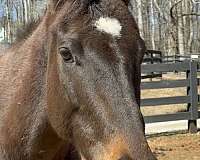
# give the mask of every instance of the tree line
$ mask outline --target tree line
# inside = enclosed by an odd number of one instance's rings
[[[160,50],[167,55],[182,54],[191,54],[200,53],[200,0],[140,0],[131,0],[132,6],[131,10],[133,15],[137,15],[137,20],[142,37],[144,38],[147,46],[147,48],[155,50]]]
[[[0,0],[0,20],[1,38],[2,36],[1,40],[7,43],[12,43],[15,39],[17,31],[28,23],[37,19],[42,13],[45,8],[46,2],[45,0]]]
[[[130,0],[131,4],[130,9],[137,22],[142,36],[146,43],[147,49],[160,50],[167,55],[181,54],[185,54],[200,53],[200,0],[135,0]],[[43,12],[46,7],[46,0],[0,0],[0,26],[3,33],[3,39],[5,42],[12,43],[15,39],[17,28],[23,27],[28,22],[38,18]]]

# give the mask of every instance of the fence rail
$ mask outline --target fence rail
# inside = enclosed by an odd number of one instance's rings
[[[161,51],[155,50],[147,50],[143,60],[143,63],[153,64],[160,63],[173,63],[182,62],[188,60],[196,59],[200,60],[200,55],[199,53],[193,54],[186,54],[182,55],[178,54],[172,55],[167,55],[167,56],[162,53]]]
[[[162,53],[161,51],[151,50],[147,50],[147,51],[143,59],[143,63],[146,64],[158,64],[162,63]],[[152,73],[147,73],[142,75],[142,79],[153,78],[159,77],[162,78],[162,73],[158,72],[150,72]]]
[[[175,72],[173,71],[181,72],[185,72],[187,76],[186,75],[186,79],[172,80],[166,81],[168,80],[149,82],[142,82],[141,87],[142,90],[149,89],[155,89],[172,88],[185,87],[187,88],[187,92],[185,96],[166,97],[158,98],[154,98],[142,99],[141,102],[141,107],[152,106],[156,108],[154,109],[158,109],[159,105],[165,105],[182,104],[186,104],[188,105],[187,110],[186,112],[182,112],[173,114],[157,115],[151,116],[145,116],[144,119],[146,123],[162,122],[169,121],[184,120],[188,120],[188,130],[192,133],[198,132],[197,131],[197,119],[200,118],[200,112],[198,112],[198,103],[200,99],[200,95],[198,95],[198,86],[200,83],[200,79],[198,79],[197,74],[200,65],[195,61],[183,61],[185,62],[180,62],[168,64],[150,64],[142,65],[142,73],[145,74],[155,72]]]

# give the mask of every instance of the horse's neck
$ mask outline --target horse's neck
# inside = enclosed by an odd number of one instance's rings
[[[44,77],[44,73],[46,69],[46,58],[44,50],[44,46],[46,38],[45,20],[41,22],[41,23],[33,34],[25,41],[23,43],[21,42],[10,49],[8,51],[5,55],[0,58],[0,83],[3,85],[0,85],[0,110],[1,106],[5,106],[5,101],[7,106],[12,104],[14,99],[18,101],[17,104],[24,103],[24,95],[27,100],[37,93],[31,93],[36,91],[37,87],[41,89],[41,81]],[[20,96],[19,94],[20,91]]]
[[[48,122],[45,110],[44,109],[46,104],[45,95],[45,87],[46,64],[47,58],[45,54],[45,47],[47,33],[46,32],[45,20],[43,20],[31,37],[27,39],[23,44],[17,45],[13,48],[0,59],[0,92],[0,154],[5,160],[10,159],[9,156],[17,157],[13,159],[25,159],[25,157],[32,157],[30,159],[48,159],[49,156],[52,155],[59,145],[57,142],[61,141],[56,135]]]

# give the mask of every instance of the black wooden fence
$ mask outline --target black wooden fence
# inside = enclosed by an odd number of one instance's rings
[[[198,62],[192,61],[186,61],[184,62],[168,64],[150,64],[142,65],[142,73],[144,74],[148,74],[154,72],[172,72],[176,71],[181,72],[185,72],[187,76],[186,75],[186,79],[172,80],[167,81],[165,80],[161,81],[147,82],[142,82],[141,87],[141,89],[157,89],[170,88],[187,87],[187,92],[185,96],[168,97],[162,98],[158,98],[142,99],[141,103],[141,107],[152,106],[156,107],[155,108],[155,109],[159,109],[158,105],[171,105],[172,108],[174,103],[175,104],[188,104],[188,110],[184,112],[177,112],[179,113],[161,115],[147,116],[144,117],[146,123],[162,122],[169,121],[184,120],[188,120],[188,130],[192,133],[198,132],[197,131],[197,120],[200,116],[199,117],[198,106],[199,99],[198,92],[198,85],[200,84],[200,80],[197,76],[199,67],[200,66]]]
[[[162,63],[162,53],[161,51],[153,50],[147,50],[143,59],[143,64],[158,64]],[[152,73],[144,74],[142,75],[142,79],[150,78],[150,79],[159,77],[162,78],[162,73],[160,72],[150,72]]]
[[[195,59],[199,61],[200,61],[200,54],[186,54],[182,55],[178,54],[172,55],[167,55],[167,56],[162,53],[161,51],[155,50],[147,50],[143,59],[143,63],[148,64],[166,63],[174,63],[181,62],[189,60]]]
[[[162,63],[163,55],[162,57],[162,52],[161,51],[153,50],[147,50],[143,59],[143,62],[146,63],[153,64],[158,63]]]

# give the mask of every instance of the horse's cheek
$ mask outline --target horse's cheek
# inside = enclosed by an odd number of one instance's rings
[[[51,64],[51,66],[48,72],[48,76],[47,78],[49,81],[47,87],[47,112],[49,119],[50,122],[52,126],[60,137],[66,140],[68,137],[70,131],[69,130],[69,123],[70,117],[72,113],[72,110],[68,102],[69,102],[64,94],[64,91],[59,79],[58,71],[56,67],[56,64]]]

